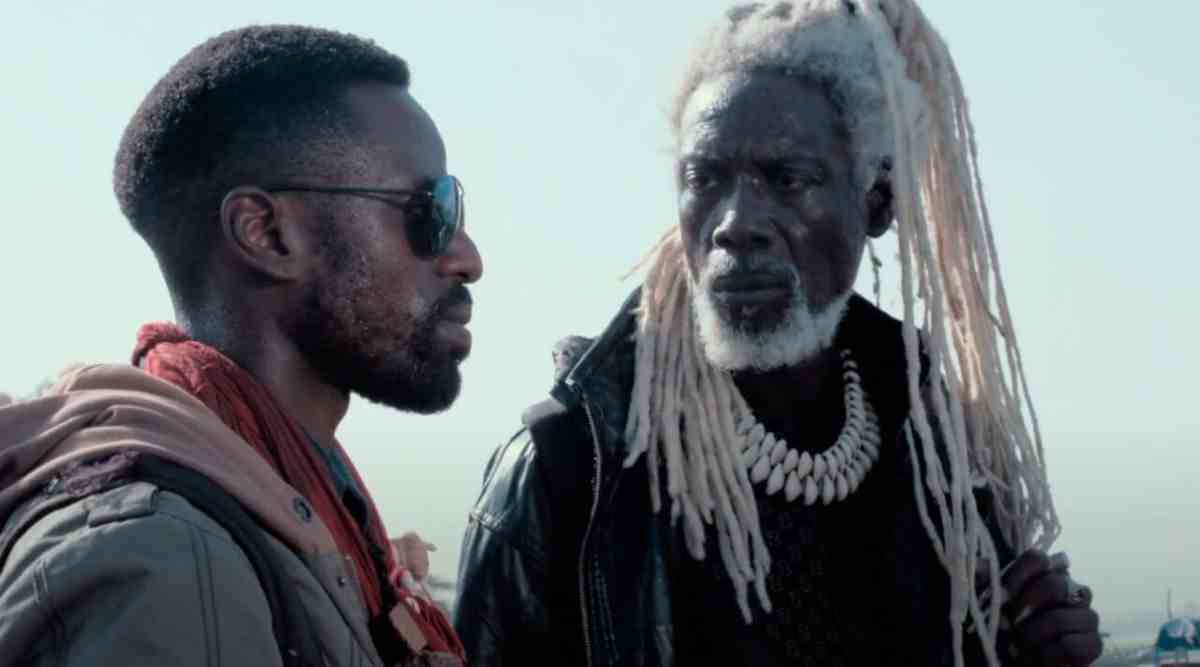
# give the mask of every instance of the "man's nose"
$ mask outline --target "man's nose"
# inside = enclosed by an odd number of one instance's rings
[[[483,265],[481,255],[473,241],[464,229],[460,229],[443,255],[438,258],[438,271],[444,275],[455,277],[464,284],[470,284],[479,280],[483,272]]]
[[[719,221],[713,232],[712,239],[715,246],[731,252],[740,253],[761,252],[769,249],[777,236],[777,232],[771,220],[769,205],[757,185],[748,178],[739,178],[737,184],[722,204],[723,208],[719,212]]]

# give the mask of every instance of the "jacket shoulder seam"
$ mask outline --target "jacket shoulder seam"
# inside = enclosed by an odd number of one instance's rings
[[[547,559],[544,551],[529,539],[523,539],[517,531],[502,525],[504,520],[492,513],[476,509],[470,513],[471,518],[482,528],[486,530],[510,548],[528,557],[536,563],[539,567],[544,569]]]
[[[222,532],[217,532],[210,528],[199,524],[191,518],[179,513],[158,507],[154,513],[139,516],[124,520],[119,523],[130,524],[136,522],[143,523],[153,521],[156,516],[166,521],[180,524],[188,534],[188,541],[192,541],[197,533],[204,537],[215,539],[241,553],[241,549],[228,533],[217,527]],[[73,542],[77,543],[87,540],[102,540],[107,538],[101,529],[114,525],[110,523],[99,526],[91,526],[84,524],[73,530],[66,536],[64,542]],[[52,548],[37,556],[28,566],[33,570],[48,568],[59,555],[60,549]],[[55,513],[51,513],[30,524],[31,528],[53,517]],[[194,512],[202,514],[199,509],[191,508]],[[194,549],[189,547],[194,558],[196,555]],[[181,537],[180,544],[184,542]]]
[[[220,650],[219,625],[216,621],[215,593],[212,583],[212,559],[208,549],[208,542],[205,538],[206,532],[189,522],[185,522],[188,526],[188,532],[195,567],[194,572],[197,588],[197,599],[199,606],[204,643],[208,650],[220,660]]]
[[[195,517],[189,516],[185,513],[177,511],[171,508],[165,508],[158,506],[156,514],[183,524],[187,527],[209,537],[220,540],[227,544],[237,547],[236,543],[228,532],[218,524],[211,526],[204,525]],[[187,507],[189,511],[216,524],[215,519],[210,518],[202,511],[192,505],[187,499],[172,492],[160,489],[157,493],[168,494],[187,503]]]

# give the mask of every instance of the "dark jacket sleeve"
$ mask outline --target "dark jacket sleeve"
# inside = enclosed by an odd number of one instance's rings
[[[495,452],[487,468],[482,493],[470,516],[463,543],[453,623],[465,646],[469,663],[474,666],[539,664],[544,656],[538,656],[537,647],[548,644],[549,626],[546,590],[548,563],[544,546],[552,535],[547,493],[536,459],[536,450],[528,429],[524,429]]]
[[[482,493],[470,516],[462,550],[454,624],[465,645],[471,667],[536,664],[580,664],[583,660],[578,570],[579,547],[588,513],[594,457],[589,432],[580,410],[570,410],[552,399],[531,407],[523,417],[524,427],[492,456],[485,473]]]

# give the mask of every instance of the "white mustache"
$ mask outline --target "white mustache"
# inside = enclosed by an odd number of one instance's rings
[[[700,272],[697,282],[698,286],[706,290],[710,290],[714,282],[723,277],[744,273],[762,273],[782,277],[786,276],[789,283],[794,288],[799,285],[800,277],[798,272],[793,266],[760,256],[740,260],[729,253],[721,252],[714,252],[705,263]]]

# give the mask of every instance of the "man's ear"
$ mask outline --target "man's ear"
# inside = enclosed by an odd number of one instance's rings
[[[275,196],[257,187],[237,187],[229,192],[223,200],[220,211],[222,232],[226,246],[237,260],[251,271],[283,281],[295,279],[301,270],[297,252],[303,245],[296,219],[286,215],[286,209]]]
[[[890,182],[883,180],[878,180],[866,194],[867,233],[870,238],[878,238],[888,231],[895,217],[894,208],[894,199]]]

